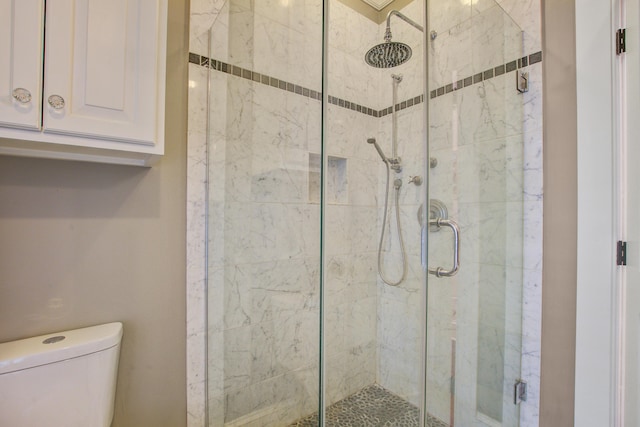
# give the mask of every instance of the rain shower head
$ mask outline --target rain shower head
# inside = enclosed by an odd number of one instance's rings
[[[410,59],[412,55],[412,50],[408,45],[398,42],[387,41],[371,48],[365,55],[365,62],[369,65],[378,68],[390,68],[398,66],[404,63]]]
[[[414,21],[409,18],[405,15],[395,10],[391,10],[388,14],[386,20],[387,24],[384,38],[385,42],[372,47],[365,55],[365,62],[369,65],[378,68],[390,68],[398,66],[404,63],[410,59],[412,55],[412,50],[408,45],[398,42],[392,42],[392,35],[390,27],[390,20],[392,16],[396,16],[403,20],[420,31],[424,33],[424,28]]]

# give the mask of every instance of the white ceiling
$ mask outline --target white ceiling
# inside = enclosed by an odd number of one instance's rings
[[[388,5],[394,1],[392,0],[362,0],[366,3],[373,7],[377,10],[379,11],[381,10]]]

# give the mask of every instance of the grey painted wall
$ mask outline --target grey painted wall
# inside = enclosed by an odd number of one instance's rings
[[[574,426],[575,340],[576,333],[577,237],[577,114],[575,35],[575,0],[542,0],[544,69],[544,102],[543,106],[544,124],[544,226],[543,237],[544,241],[542,305],[541,400],[540,425],[552,427]]]
[[[178,427],[186,425],[185,321],[185,225],[188,9],[189,0],[169,0],[166,130],[166,155],[152,169],[50,160],[0,157],[0,342],[46,333],[114,321],[124,322],[124,335],[119,370],[114,427]]]

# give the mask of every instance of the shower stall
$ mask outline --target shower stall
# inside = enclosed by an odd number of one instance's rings
[[[229,0],[215,2],[215,18],[207,36],[207,53],[191,53],[190,60],[202,77],[200,95],[206,102],[205,142],[199,154],[205,166],[206,279],[203,284],[206,309],[204,384],[205,426],[527,426],[520,412],[532,384],[523,372],[523,289],[531,270],[524,239],[538,239],[527,232],[526,147],[524,128],[528,67],[542,60],[539,52],[524,52],[523,32],[496,0],[385,0]]]

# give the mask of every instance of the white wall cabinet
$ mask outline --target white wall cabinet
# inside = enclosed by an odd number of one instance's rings
[[[0,64],[0,154],[55,158],[138,165],[151,165],[164,151],[164,105],[166,53],[167,0],[47,0],[45,9],[43,0],[0,0],[0,57],[9,59]]]
[[[7,126],[39,130],[41,126],[41,110],[39,106],[41,98],[42,83],[44,2],[31,0],[0,0],[0,126]]]

